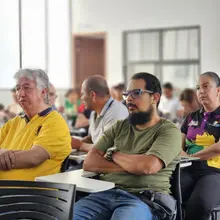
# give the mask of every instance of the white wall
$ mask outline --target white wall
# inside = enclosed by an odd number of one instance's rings
[[[117,82],[123,81],[122,64],[122,32],[126,30],[143,29],[170,27],[184,26],[201,25],[201,72],[209,70],[220,72],[220,25],[220,15],[219,11],[220,7],[220,0],[136,0],[73,0],[73,29],[75,33],[86,32],[107,32],[107,76],[110,84]]]

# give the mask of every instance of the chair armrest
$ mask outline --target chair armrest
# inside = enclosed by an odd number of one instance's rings
[[[216,207],[212,210],[214,211],[216,211],[220,212],[220,205]]]

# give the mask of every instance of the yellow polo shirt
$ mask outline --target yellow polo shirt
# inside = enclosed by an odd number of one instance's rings
[[[13,180],[34,180],[36,176],[41,176],[53,174],[60,172],[61,165],[65,158],[70,154],[71,150],[71,139],[69,129],[66,122],[60,114],[56,111],[51,108],[49,108],[36,115],[28,122],[27,117],[18,116],[11,120],[6,123],[0,130],[0,149],[17,150],[29,150],[34,145],[40,146],[46,150],[51,157],[38,166],[33,168],[19,169],[14,169],[7,171],[0,171],[0,180],[4,179]]]

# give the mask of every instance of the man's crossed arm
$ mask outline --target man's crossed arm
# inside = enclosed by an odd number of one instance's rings
[[[117,152],[113,153],[112,158],[112,162],[109,161],[104,157],[105,153],[94,148],[88,153],[88,154],[84,162],[83,169],[87,171],[92,171],[98,173],[124,172],[128,172],[137,175],[144,175],[156,173],[161,169],[165,166],[164,165],[162,161],[157,157],[153,155],[135,154],[127,154],[119,152]]]
[[[39,165],[45,161],[46,160],[50,158],[49,154],[48,153],[45,149],[40,146],[33,145],[31,149],[29,150],[21,151],[17,151],[2,149],[0,149],[0,170],[8,170],[15,169],[30,168],[35,167]]]

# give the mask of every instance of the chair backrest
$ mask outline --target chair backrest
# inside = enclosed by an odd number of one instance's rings
[[[219,220],[220,218],[220,205],[216,206],[213,210],[211,214],[211,220]]]
[[[75,200],[76,189],[75,185],[69,184],[64,184],[44,182],[22,181],[14,181],[2,180],[0,183],[0,219],[3,220],[29,219],[40,220],[73,220],[73,207]]]
[[[61,166],[61,170],[60,171],[61,173],[67,171],[69,167],[70,164],[69,155],[68,155],[63,162]]]
[[[171,179],[171,190],[172,196],[176,199],[177,203],[177,215],[176,219],[178,220],[182,220],[183,219],[182,210],[182,196],[181,192],[180,177],[180,163],[178,163],[174,171],[173,172]]]

